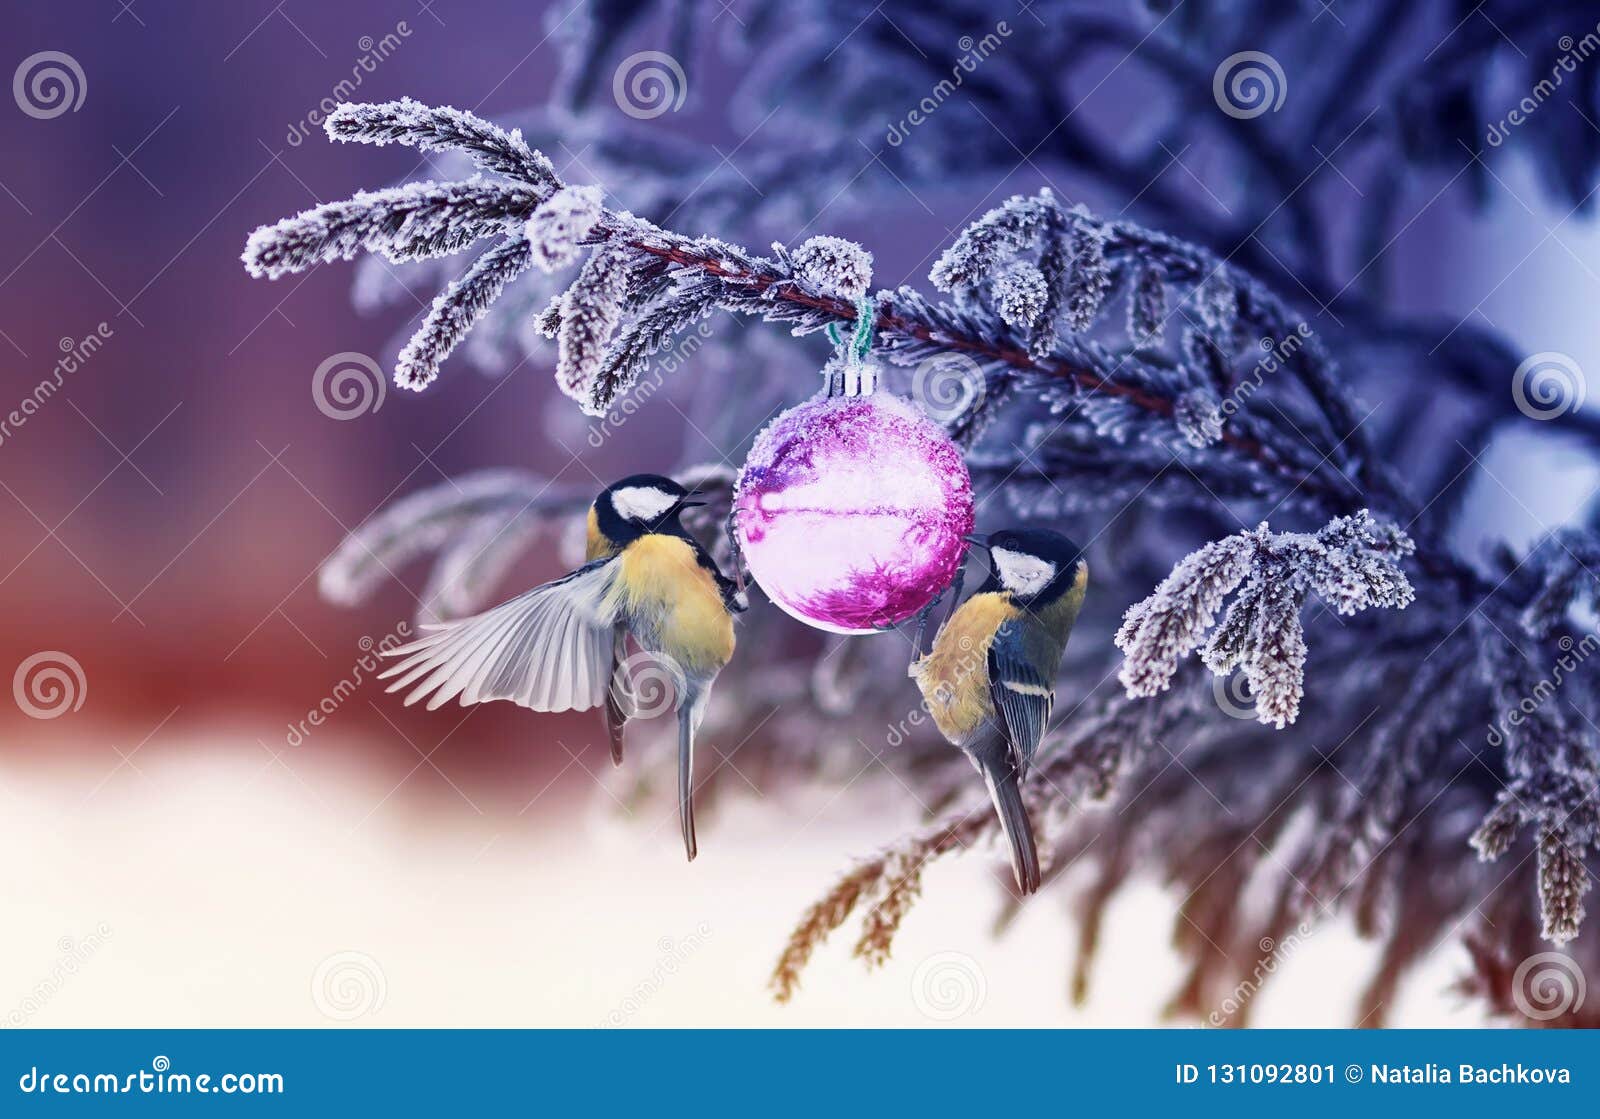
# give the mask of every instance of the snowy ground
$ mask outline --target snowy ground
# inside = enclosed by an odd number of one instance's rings
[[[763,990],[773,960],[795,918],[852,858],[900,830],[880,807],[828,796],[732,805],[704,822],[699,861],[685,866],[672,819],[623,821],[599,809],[544,824],[506,810],[422,809],[404,788],[324,753],[295,755],[292,772],[247,739],[235,750],[218,737],[132,765],[108,766],[8,773],[0,797],[0,896],[6,898],[0,1014],[36,1026],[594,1025],[927,1026],[1153,1025],[1178,971],[1166,941],[1172,903],[1152,887],[1128,894],[1112,913],[1088,1008],[1073,1011],[1065,1001],[1070,926],[1057,899],[1045,896],[1000,940],[990,934],[996,896],[983,858],[954,859],[933,869],[887,968],[869,976],[850,954],[849,926],[816,959],[794,1004],[777,1008]],[[1368,955],[1338,926],[1315,932],[1259,998],[1259,1025],[1347,1025]],[[1446,950],[1412,980],[1391,1020],[1396,1025],[1471,1025],[1477,1018],[1444,991],[1462,961]]]

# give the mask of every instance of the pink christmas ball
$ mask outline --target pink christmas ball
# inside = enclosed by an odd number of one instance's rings
[[[820,397],[782,413],[758,435],[736,486],[736,529],[750,573],[772,601],[794,617],[820,629],[845,634],[867,633],[911,618],[954,578],[974,523],[971,479],[960,452],[940,427],[909,402],[883,391],[860,396]]]

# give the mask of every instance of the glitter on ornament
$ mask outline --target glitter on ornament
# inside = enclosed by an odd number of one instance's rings
[[[974,517],[970,476],[960,452],[943,430],[905,399],[872,390],[871,374],[861,377],[861,395],[825,394],[781,414],[758,435],[738,482],[735,500],[736,526],[743,555],[755,580],[781,609],[811,626],[842,634],[870,633],[913,617],[951,582],[962,561]]]

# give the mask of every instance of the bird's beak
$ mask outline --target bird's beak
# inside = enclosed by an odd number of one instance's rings
[[[986,548],[987,544],[986,539],[976,534],[969,534],[962,537],[964,541],[974,546]]]
[[[706,506],[709,503],[701,501],[681,501],[677,507],[679,510]]]

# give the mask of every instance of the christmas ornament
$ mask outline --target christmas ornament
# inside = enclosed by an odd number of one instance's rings
[[[757,437],[737,482],[734,504],[735,532],[750,573],[774,603],[792,616],[817,628],[847,635],[873,632],[913,617],[949,584],[960,566],[974,521],[971,479],[960,451],[942,429],[909,401],[876,388],[876,368],[865,360],[874,314],[870,301],[863,300],[852,345],[823,372],[828,383],[821,395],[778,416]]]

